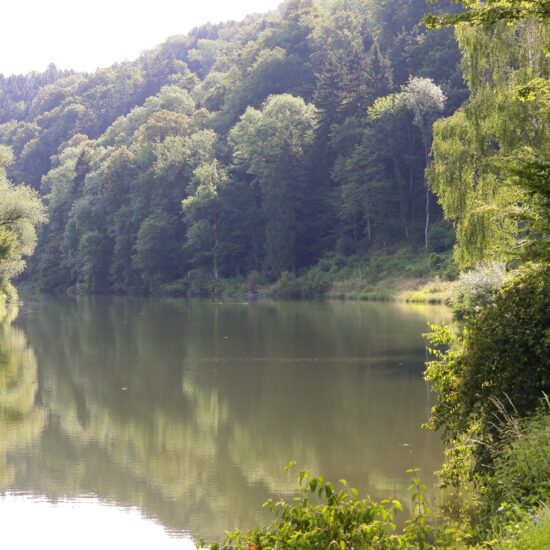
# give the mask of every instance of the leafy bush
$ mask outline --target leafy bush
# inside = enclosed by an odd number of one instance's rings
[[[534,414],[544,393],[550,394],[550,266],[536,264],[527,266],[496,295],[492,304],[482,309],[476,317],[470,318],[462,336],[455,337],[448,327],[435,327],[429,338],[435,346],[435,360],[428,363],[426,377],[438,395],[438,402],[433,408],[429,425],[436,429],[442,428],[445,441],[458,447],[453,452],[457,470],[447,469],[447,481],[458,482],[454,474],[464,468],[464,457],[457,449],[463,448],[466,453],[473,452],[472,472],[488,474],[493,460],[490,452],[505,436],[495,419],[499,412],[496,403],[508,403],[519,419]]]
[[[342,489],[338,490],[321,476],[315,477],[303,470],[299,476],[301,496],[294,499],[292,503],[281,500],[275,502],[271,500],[265,503],[276,517],[269,525],[246,532],[237,531],[227,534],[223,544],[214,543],[210,545],[210,550],[239,550],[298,549],[341,550],[357,548],[402,549],[408,548],[429,549],[438,547],[437,536],[446,534],[436,532],[430,525],[431,513],[425,498],[426,488],[415,475],[410,486],[414,508],[413,517],[405,522],[405,527],[402,534],[396,534],[395,515],[404,508],[399,501],[387,499],[378,503],[369,498],[361,498],[357,490],[349,487],[345,480],[339,481]],[[204,541],[198,541],[197,548],[204,547]]]
[[[331,288],[335,278],[341,269],[345,267],[346,261],[344,257],[338,254],[328,254],[315,265],[304,272],[298,278],[292,273],[284,272],[280,278],[270,290],[270,294],[274,297],[279,298],[298,299],[303,298],[308,299],[321,298],[325,296]]]
[[[455,281],[459,278],[460,272],[458,266],[454,260],[454,256],[450,255],[449,254],[449,258],[446,264],[441,271],[441,275],[444,280],[451,281]]]
[[[249,273],[246,279],[246,284],[245,286],[246,294],[250,296],[254,296],[258,294],[260,285],[263,281],[261,276],[258,272],[254,270]]]
[[[441,253],[431,252],[427,254],[424,249],[418,250],[411,247],[404,247],[390,254],[370,256],[365,267],[365,275],[368,279],[373,281],[391,278],[411,277],[416,278],[420,278],[437,275],[446,280],[453,280],[456,276],[456,268],[451,252],[445,252]]]
[[[277,298],[297,299],[302,297],[302,286],[300,282],[293,273],[287,272],[283,272],[280,278],[271,289],[271,295]]]
[[[328,273],[323,272],[319,270],[312,270],[303,277],[301,279],[301,298],[319,298],[325,296],[325,295],[331,287],[334,278]]]
[[[193,269],[188,272],[186,276],[171,283],[164,284],[159,287],[158,294],[168,296],[205,297],[210,297],[219,296],[223,291],[223,286],[221,281],[216,281],[210,272],[200,269]]]
[[[6,281],[2,284],[0,284],[0,297],[1,301],[5,301],[15,303],[18,299],[18,295],[17,291],[13,285],[9,282]]]
[[[461,274],[451,297],[451,305],[456,316],[461,319],[475,315],[485,307],[492,303],[496,295],[507,280],[507,275],[505,265],[501,263],[493,262],[485,264],[479,264],[475,269]]]
[[[470,476],[468,486],[464,487],[468,498],[461,503],[463,509],[445,510],[450,519],[462,515],[462,524],[470,523],[470,541],[479,543],[490,541],[490,548],[512,548],[520,550],[524,549],[547,548],[546,546],[532,546],[520,543],[528,533],[538,530],[534,523],[539,523],[550,500],[550,415],[545,411],[528,418],[521,419],[507,412],[505,405],[495,400],[495,422],[502,434],[501,440],[496,444],[490,446],[492,468],[483,475]],[[465,475],[470,465],[469,460],[461,463]],[[550,522],[545,529],[546,536],[550,536]],[[462,458],[469,458],[463,454]]]

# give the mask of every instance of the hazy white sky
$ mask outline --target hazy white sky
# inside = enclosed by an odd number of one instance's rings
[[[249,13],[263,12],[276,8],[283,0],[0,0],[0,72],[6,75],[44,69],[52,61],[59,67],[90,71],[119,61],[135,59],[143,50],[156,46],[172,35],[185,33],[193,28],[209,21],[216,22],[241,19]]]

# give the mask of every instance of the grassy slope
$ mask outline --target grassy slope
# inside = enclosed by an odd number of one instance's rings
[[[307,297],[324,296],[337,299],[394,300],[407,302],[442,303],[446,301],[452,286],[451,280],[458,274],[451,257],[450,253],[436,254],[410,248],[402,248],[391,252],[379,252],[366,258],[354,257],[342,259],[335,256],[324,259],[297,279],[299,295],[290,297]],[[269,290],[277,296],[278,292],[284,296],[285,292],[280,292],[281,281]]]
[[[220,279],[216,281],[206,272],[192,280],[184,279],[165,285],[159,290],[159,294],[179,296],[219,296],[227,298],[242,298],[248,295],[287,299],[303,299],[320,298],[374,300],[391,300],[422,303],[445,303],[458,273],[450,252],[438,254],[410,248],[401,248],[388,252],[378,252],[367,257],[355,256],[346,258],[334,254],[324,258],[311,268],[299,274],[284,273],[277,282],[267,282],[257,273],[245,278]]]

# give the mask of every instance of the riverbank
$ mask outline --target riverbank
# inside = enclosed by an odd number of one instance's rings
[[[378,301],[391,301],[409,303],[442,304],[448,303],[455,281],[459,274],[450,251],[439,253],[406,247],[390,250],[377,251],[367,255],[358,255],[349,257],[333,254],[326,256],[310,268],[295,272],[283,272],[277,280],[253,270],[248,276],[214,278],[211,272],[206,270],[192,270],[184,278],[159,285],[153,292],[153,296],[235,299],[239,300],[260,298],[281,299],[324,299]],[[73,295],[89,295],[90,291],[77,285],[65,289],[61,288],[55,293]],[[41,288],[30,280],[18,282],[18,287],[28,293],[42,292]],[[143,289],[137,288],[124,295],[145,296]],[[107,291],[98,294],[117,294]]]
[[[325,299],[388,301],[440,304],[448,301],[455,280],[458,276],[458,270],[455,265],[450,251],[438,253],[410,248],[401,248],[388,251],[379,251],[367,256],[342,257],[336,254],[327,256],[310,268],[297,273],[285,272],[276,280],[270,280],[257,272],[250,273],[247,277],[214,279],[209,273],[196,273],[181,280],[161,286],[157,294],[172,296],[237,298],[249,297],[284,299]]]
[[[355,256],[344,258],[337,255],[328,256],[298,276],[284,273],[278,281],[259,291],[273,297],[290,298],[321,298],[410,302],[425,303],[445,303],[449,296],[453,281],[458,277],[458,270],[455,265],[450,252],[437,253],[405,246],[399,249],[378,251],[366,256]]]
[[[448,303],[454,283],[453,281],[443,281],[436,275],[433,279],[419,278],[392,278],[372,284],[368,282],[362,284],[354,280],[335,281],[326,297],[333,299],[344,299],[374,301],[378,300],[385,301],[394,301],[407,303],[443,304]]]

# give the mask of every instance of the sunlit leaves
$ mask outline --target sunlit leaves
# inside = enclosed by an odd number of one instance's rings
[[[262,191],[263,205],[267,217],[266,238],[266,260],[268,268],[278,274],[293,267],[295,261],[294,246],[296,239],[296,216],[298,203],[304,191],[304,181],[305,157],[313,140],[314,118],[314,107],[305,103],[302,99],[288,95],[270,96],[261,111],[249,107],[229,135],[229,141],[233,148],[234,162],[256,178]]]
[[[513,176],[507,158],[517,158],[520,151],[527,147],[536,152],[548,147],[549,138],[547,109],[542,101],[519,96],[517,90],[528,85],[537,74],[548,74],[549,66],[544,52],[549,36],[548,27],[531,21],[518,21],[512,28],[499,23],[489,31],[479,27],[463,26],[458,29],[457,34],[464,56],[465,77],[473,94],[468,102],[451,117],[435,122],[433,151],[434,162],[429,174],[432,187],[438,196],[447,218],[455,221],[457,233],[456,259],[461,266],[473,266],[476,262],[494,259],[509,259],[519,256],[524,229],[517,213],[537,210],[525,192],[526,186]]]
[[[504,21],[508,22],[528,18],[536,19],[540,21],[544,21],[550,19],[550,6],[547,0],[490,0],[486,1],[474,0],[460,0],[465,9],[460,13],[438,16],[431,14],[424,18],[423,22],[430,27],[434,28],[438,28],[449,25],[456,25],[462,23],[468,23],[490,25],[500,21]]]
[[[36,227],[46,220],[44,207],[36,192],[25,186],[13,186],[6,177],[5,168],[12,160],[11,152],[3,146],[0,149],[0,289],[9,282],[11,278],[19,274],[25,267],[24,258],[33,252],[36,242]]]

